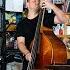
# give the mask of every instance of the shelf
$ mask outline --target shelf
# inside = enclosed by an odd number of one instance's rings
[[[60,64],[55,64],[51,65],[47,65],[46,68],[52,69],[56,69],[63,70],[61,69],[66,70],[70,70],[70,65],[66,65]]]
[[[4,37],[3,36],[5,32],[1,31],[0,32],[0,37]]]
[[[66,26],[70,26],[70,24],[66,24]]]
[[[64,35],[55,35],[60,38],[62,37],[63,39]]]
[[[0,10],[4,10],[5,9],[1,6],[0,5]]]
[[[7,54],[12,54],[21,53],[19,50],[19,49],[7,48],[6,49]]]
[[[56,5],[63,5],[65,3],[59,3],[61,2],[57,3],[53,3]]]
[[[70,35],[68,35],[66,36],[70,38]]]
[[[16,24],[7,24],[6,27],[6,31],[16,31]]]
[[[70,35],[57,35],[57,37],[62,38],[66,37],[70,38]]]
[[[17,31],[6,31],[7,34],[7,32],[14,33]]]
[[[65,13],[68,15],[70,15],[70,13]]]

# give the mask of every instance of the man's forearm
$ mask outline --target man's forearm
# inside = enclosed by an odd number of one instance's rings
[[[29,51],[23,43],[19,43],[18,46],[19,50],[21,51],[23,55],[27,55],[25,54],[30,53]]]
[[[54,12],[58,18],[61,22],[66,22],[66,21],[68,17],[67,16],[63,11],[53,4],[51,7],[51,8]]]

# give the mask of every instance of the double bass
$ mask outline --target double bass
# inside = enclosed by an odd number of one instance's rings
[[[40,13],[37,25],[35,33],[34,39],[31,45],[32,49],[31,50],[32,58],[31,62],[28,63],[28,65],[27,70],[38,69],[42,69],[46,67],[47,65],[56,64],[66,64],[67,62],[67,55],[66,48],[64,44],[53,32],[53,30],[46,27],[43,27],[43,21],[44,17],[45,9],[41,9],[40,12]]]

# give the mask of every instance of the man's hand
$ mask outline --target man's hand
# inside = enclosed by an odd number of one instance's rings
[[[51,0],[41,0],[40,2],[40,6],[41,8],[52,9],[52,8],[54,4],[51,2],[49,1]]]
[[[31,58],[31,53],[27,53],[25,56],[26,60],[31,61],[32,57]]]

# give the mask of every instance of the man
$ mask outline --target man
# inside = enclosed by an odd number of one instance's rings
[[[50,2],[48,1],[50,0],[40,0],[42,1],[38,0],[27,0],[27,4],[26,4],[28,9],[28,13],[27,17],[20,22],[19,23],[17,27],[17,37],[18,47],[21,52],[22,52],[23,56],[25,56],[25,58],[27,61],[31,61],[31,54],[29,50],[29,46],[30,46],[32,40],[33,40],[35,32],[36,26],[38,21],[38,17],[40,9],[41,8],[51,9],[52,11],[52,13],[50,14],[46,14],[45,17],[44,22],[44,26],[48,27],[48,28],[52,29],[53,24],[56,23],[61,23],[62,22],[63,23],[67,21],[68,17],[69,16],[65,15],[64,14],[60,9]]]

